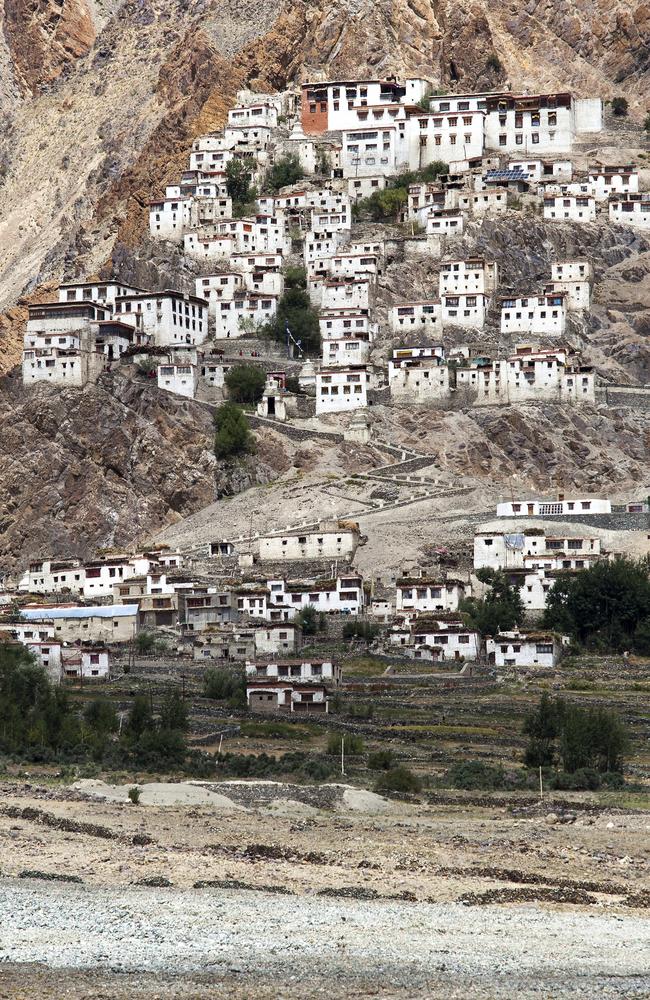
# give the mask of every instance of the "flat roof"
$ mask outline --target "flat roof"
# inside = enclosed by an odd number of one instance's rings
[[[130,605],[107,605],[87,607],[79,606],[69,607],[51,606],[27,607],[20,610],[21,617],[28,621],[33,621],[55,619],[69,619],[98,617],[103,618],[124,617],[135,616],[138,611],[138,604]]]

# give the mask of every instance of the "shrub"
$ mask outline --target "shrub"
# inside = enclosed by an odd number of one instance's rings
[[[250,185],[252,175],[244,160],[233,158],[226,165],[226,187],[228,196],[232,199],[233,203],[245,204],[252,200],[252,191]]]
[[[416,793],[420,791],[422,786],[419,778],[410,770],[404,766],[400,765],[389,769],[377,779],[374,788],[375,791],[382,794],[387,792],[406,793]]]
[[[592,768],[581,768],[572,773],[568,773],[565,771],[558,772],[553,775],[550,782],[552,788],[558,790],[596,790],[601,787],[602,781],[601,775],[597,771]]]
[[[303,171],[298,156],[294,154],[288,154],[278,159],[269,170],[266,175],[265,182],[265,188],[273,192],[275,192],[284,187],[295,183],[304,176]]]
[[[628,112],[628,102],[626,98],[619,96],[612,99],[611,104],[612,110],[615,115],[620,117],[627,116]]]
[[[359,704],[352,702],[348,708],[348,715],[352,718],[369,720],[373,718],[374,712],[374,707],[372,703],[363,703]]]
[[[237,705],[246,705],[246,697],[245,678],[240,674],[224,669],[212,668],[207,670],[204,676],[204,697],[216,700],[226,700]]]
[[[303,634],[307,636],[317,634],[319,627],[319,615],[314,605],[308,604],[295,616],[295,622],[301,627]]]
[[[648,113],[644,121],[644,126],[643,126],[645,131],[650,132],[650,113]]]
[[[138,374],[148,377],[153,377],[157,372],[159,361],[160,360],[156,357],[147,356],[139,361],[137,367]]]
[[[509,787],[509,783],[506,777],[504,770],[501,766],[493,766],[480,761],[463,761],[451,766],[445,774],[443,784],[450,787],[468,790],[499,790]]]
[[[237,403],[252,404],[256,403],[261,399],[266,381],[266,374],[261,368],[250,364],[234,365],[226,374],[225,381],[231,399]]]
[[[343,639],[356,638],[362,638],[368,645],[379,633],[379,626],[361,620],[356,622],[348,622],[343,626],[342,635]]]
[[[357,735],[347,733],[343,735],[336,733],[332,733],[329,737],[327,747],[327,753],[331,755],[340,755],[341,751],[341,742],[343,741],[344,754],[358,755],[363,753],[364,747],[363,738]]]
[[[244,414],[240,407],[231,402],[225,402],[217,410],[215,414],[216,431],[214,448],[216,457],[222,459],[237,457],[253,450],[252,437]]]
[[[486,67],[496,73],[500,73],[502,70],[502,66],[501,62],[496,53],[491,53],[488,57],[486,63]]]
[[[565,771],[572,774],[585,769],[593,769],[601,773],[621,771],[625,755],[629,749],[629,736],[627,730],[616,711],[595,707],[582,707],[559,698],[551,699],[545,693],[540,701],[539,707],[526,716],[523,731],[529,738],[524,759],[528,766],[549,766],[559,759]]]
[[[381,750],[369,754],[367,764],[368,768],[372,770],[388,770],[393,766],[394,758],[393,752],[389,750]]]
[[[142,654],[153,652],[156,646],[156,638],[153,632],[143,631],[137,634],[135,641],[137,651]]]
[[[135,786],[128,790],[128,797],[132,804],[136,805],[139,803],[142,793],[139,787]]]

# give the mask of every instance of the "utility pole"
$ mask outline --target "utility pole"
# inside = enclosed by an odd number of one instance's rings
[[[540,797],[540,802],[544,801],[543,800],[543,789],[542,768],[540,764],[539,769],[539,775]]]
[[[345,738],[344,735],[341,739],[341,775],[345,777],[344,760],[344,754]]]

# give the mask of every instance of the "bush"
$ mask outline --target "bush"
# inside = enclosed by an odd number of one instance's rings
[[[304,175],[298,156],[294,154],[288,154],[278,159],[266,174],[265,183],[265,188],[272,192],[276,192],[284,187],[295,183],[303,177]]]
[[[314,605],[308,604],[295,616],[295,623],[300,626],[304,635],[308,636],[316,634],[319,630],[319,615]]]
[[[511,786],[512,782],[507,780],[503,767],[490,765],[480,761],[463,761],[450,767],[445,774],[443,784],[449,787],[467,790],[501,790]]]
[[[650,113],[648,113],[644,121],[644,129],[646,132],[650,132]]]
[[[381,794],[393,792],[398,793],[416,793],[420,791],[422,786],[420,780],[412,771],[401,765],[388,770],[377,779],[374,788],[375,791]]]
[[[628,115],[628,102],[626,98],[619,96],[612,99],[611,104],[612,110],[615,115],[620,117]]]
[[[369,754],[367,762],[368,768],[372,770],[388,770],[393,766],[394,760],[394,755],[392,751],[388,750],[382,750]]]
[[[502,66],[501,62],[496,53],[491,53],[486,62],[486,67],[490,70],[496,73],[500,73],[502,70]]]
[[[261,400],[266,382],[266,374],[261,368],[250,364],[234,365],[227,373],[225,377],[225,383],[228,389],[230,397],[235,403],[254,404]]]
[[[552,789],[559,790],[596,790],[600,788],[602,783],[601,775],[597,771],[592,768],[581,768],[572,773],[561,771],[554,774],[551,778],[550,784]]]
[[[337,733],[332,733],[329,737],[327,747],[327,753],[330,755],[341,755],[341,742],[343,741],[344,754],[348,755],[358,755],[363,753],[364,749],[363,737],[357,735],[347,733],[344,735]]]
[[[157,372],[159,362],[159,358],[147,356],[139,361],[137,367],[138,374],[148,377],[153,377]]]
[[[372,719],[374,714],[374,707],[372,703],[364,703],[358,704],[353,702],[349,705],[347,714],[348,714],[350,718],[368,720]]]
[[[231,402],[225,402],[217,410],[215,414],[216,431],[214,448],[216,457],[222,459],[237,457],[253,450],[252,436],[244,414],[240,407]]]
[[[143,631],[136,635],[135,643],[137,652],[143,654],[149,653],[154,651],[156,646],[156,638],[153,632]]]
[[[358,638],[364,639],[367,645],[379,634],[379,626],[361,620],[357,622],[348,622],[343,626],[342,635],[343,639]]]
[[[242,674],[219,668],[209,668],[204,675],[204,697],[216,700],[226,700],[236,705],[246,705],[246,692],[245,679]]]
[[[601,773],[622,771],[625,756],[629,749],[629,735],[619,715],[614,711],[596,707],[582,707],[559,698],[552,699],[546,694],[541,698],[539,707],[526,716],[523,731],[529,738],[524,759],[528,767],[551,766],[558,758],[564,771],[572,774],[589,768]]]
[[[136,786],[129,789],[128,793],[128,797],[132,804],[136,805],[139,803],[140,799],[142,793],[140,788]]]

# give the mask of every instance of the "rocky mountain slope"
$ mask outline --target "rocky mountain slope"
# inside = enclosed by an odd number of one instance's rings
[[[100,547],[121,547],[138,536],[199,509],[225,493],[236,492],[272,476],[261,455],[233,469],[218,464],[212,450],[212,418],[210,412],[196,403],[169,395],[142,380],[130,381],[110,373],[83,393],[42,385],[24,394],[17,378],[5,377],[0,382],[0,574],[16,569],[16,556],[20,553],[20,565],[43,554],[90,556]]]

